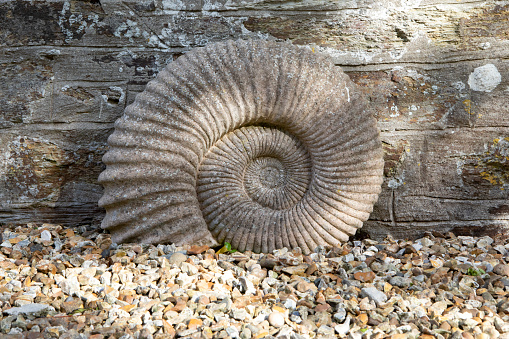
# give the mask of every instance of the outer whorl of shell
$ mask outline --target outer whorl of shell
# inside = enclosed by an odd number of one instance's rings
[[[325,57],[289,44],[260,41],[230,41],[192,50],[167,66],[147,87],[116,123],[114,132],[108,140],[110,148],[103,159],[107,167],[98,179],[106,189],[99,203],[107,212],[102,227],[111,231],[115,242],[138,241],[148,243],[216,243],[229,242],[237,249],[267,252],[280,247],[301,248],[305,253],[314,250],[317,245],[335,245],[346,240],[367,220],[380,191],[383,167],[382,151],[376,124],[355,86],[345,74]]]

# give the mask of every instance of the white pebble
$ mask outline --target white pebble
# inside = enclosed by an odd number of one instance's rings
[[[42,231],[40,236],[41,238],[41,240],[46,241],[50,241],[52,238],[51,233],[47,230],[43,230],[45,231]]]
[[[280,312],[274,311],[269,315],[268,320],[270,325],[275,327],[278,328],[282,327],[283,326],[285,322],[284,319],[284,315]]]
[[[288,298],[284,303],[285,308],[290,309],[288,310],[292,310],[296,308],[297,306],[296,301],[295,301],[292,299]]]
[[[343,335],[349,334],[348,333],[350,329],[350,316],[347,316],[347,317],[343,324],[340,324],[335,326],[335,330],[338,334]]]

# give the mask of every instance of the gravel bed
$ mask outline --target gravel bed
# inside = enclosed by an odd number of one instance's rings
[[[178,247],[171,245],[112,244],[110,236],[99,229],[83,227],[74,230],[48,224],[28,225],[2,229],[0,243],[0,334],[7,338],[329,338],[509,338],[509,252],[508,235],[487,236],[479,238],[434,232],[414,241],[386,239],[380,242],[368,239],[350,242],[340,247],[319,247],[311,255],[304,255],[298,250],[281,249],[269,254],[230,252],[225,245],[221,250],[202,246]]]

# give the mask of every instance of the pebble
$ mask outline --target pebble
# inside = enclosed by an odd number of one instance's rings
[[[493,267],[493,272],[496,274],[505,276],[509,276],[509,264],[498,264]]]
[[[248,279],[244,276],[243,276],[239,278],[239,279],[242,288],[241,291],[242,292],[247,295],[256,294],[256,290],[253,283]]]
[[[286,309],[290,310],[294,310],[297,306],[297,304],[295,300],[289,298],[285,300],[284,305]]]
[[[282,327],[284,325],[285,321],[284,316],[281,312],[277,311],[273,311],[268,317],[268,321],[270,325],[275,327],[278,328]]]
[[[366,272],[355,272],[354,274],[354,278],[359,281],[364,282],[372,282],[376,276],[374,272],[370,271]]]
[[[80,284],[77,276],[70,276],[69,278],[65,279],[65,278],[58,284],[62,291],[64,293],[70,296],[73,296],[79,294],[80,290]]]
[[[345,319],[347,314],[346,310],[343,308],[339,308],[335,314],[334,312],[333,319],[333,320],[339,323],[345,322],[344,321]]]
[[[389,281],[390,284],[394,286],[399,286],[397,287],[405,288],[409,287],[412,283],[412,280],[409,278],[398,276],[393,276]]]
[[[346,321],[345,319],[344,323],[336,325],[334,328],[336,332],[340,335],[345,335],[349,333],[350,329],[350,324],[351,320],[350,316],[347,316]]]
[[[298,250],[281,249],[268,254],[244,253],[220,253],[206,246],[196,246],[113,244],[109,235],[94,227],[66,229],[58,225],[46,224],[38,228],[33,225],[2,228],[0,249],[0,306],[3,316],[0,320],[0,333],[13,338],[51,337],[72,338],[175,338],[327,338],[336,336],[352,338],[433,338],[470,338],[509,337],[509,269],[506,246],[509,237],[502,234],[491,237],[467,237],[429,233],[417,240],[376,240],[351,241],[338,247],[319,246],[314,253],[304,255]]]
[[[169,264],[179,265],[187,260],[187,256],[185,254],[178,252],[176,252],[171,255],[168,260],[169,262]]]
[[[387,297],[385,293],[381,291],[380,291],[374,287],[366,287],[361,290],[361,296],[367,297],[371,300],[373,300],[377,305],[381,305],[387,301]]]
[[[51,241],[52,237],[51,233],[47,230],[44,230],[42,231],[40,236],[41,240],[46,241]]]

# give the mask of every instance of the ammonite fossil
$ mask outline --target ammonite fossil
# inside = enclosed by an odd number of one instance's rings
[[[106,191],[98,204],[107,210],[101,227],[111,231],[114,242],[217,244],[228,242],[236,249],[267,252],[284,247],[292,248],[299,247],[305,252],[313,251],[318,245],[336,245],[347,240],[367,220],[382,187],[383,157],[376,123],[354,83],[325,56],[291,44],[262,41],[227,41],[192,50],[168,65],[126,109],[108,140],[110,147],[103,160],[107,167],[99,179]]]

